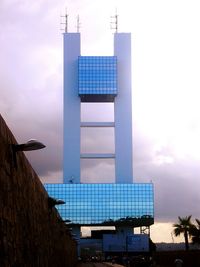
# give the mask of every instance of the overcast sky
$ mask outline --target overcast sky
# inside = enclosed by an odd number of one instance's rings
[[[132,32],[133,96],[133,151],[134,181],[139,182],[153,182],[155,187],[155,219],[156,223],[153,229],[154,240],[159,241],[163,240],[172,241],[170,224],[176,222],[178,216],[186,216],[192,214],[194,218],[200,218],[199,206],[200,200],[200,107],[199,102],[200,90],[200,4],[198,0],[127,0],[123,1],[89,0],[58,1],[50,0],[0,0],[0,61],[0,112],[19,143],[34,137],[48,146],[43,150],[26,154],[29,160],[43,182],[62,182],[62,154],[63,86],[63,66],[62,27],[60,15],[64,15],[66,6],[69,15],[68,32],[76,32],[76,17],[80,15],[81,29],[82,55],[112,55],[113,37],[110,27],[110,16],[115,15],[116,7],[119,17],[119,32]],[[93,165],[84,163],[82,175],[87,182],[93,177],[98,182],[102,177],[95,176],[96,168],[101,168],[103,177],[109,176],[112,182],[113,176],[113,166],[112,162]],[[82,144],[83,150],[99,138],[92,133]],[[112,150],[113,146],[110,140],[111,132],[107,140]],[[109,106],[105,113],[112,117]],[[88,115],[87,111],[83,111],[86,118]],[[97,141],[100,145],[102,140]]]

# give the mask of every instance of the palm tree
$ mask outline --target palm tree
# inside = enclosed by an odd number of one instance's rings
[[[173,224],[174,229],[175,227],[174,232],[175,236],[179,236],[180,234],[184,234],[185,244],[185,249],[188,250],[189,250],[189,237],[188,237],[190,233],[191,229],[193,226],[192,221],[191,223],[191,219],[192,215],[184,217],[178,217],[179,220],[177,224]]]
[[[196,219],[195,218],[196,222],[196,225],[193,225],[190,232],[192,239],[192,243],[195,244],[200,244],[200,220]]]

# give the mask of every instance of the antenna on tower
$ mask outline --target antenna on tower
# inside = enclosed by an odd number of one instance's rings
[[[65,31],[67,34],[68,30],[68,16],[67,11],[66,9],[65,18]]]
[[[113,30],[115,30],[116,34],[118,31],[118,19],[117,8],[114,16],[111,16],[110,28]]]
[[[78,14],[77,17],[77,33],[79,33],[81,25],[80,20],[80,18]]]
[[[66,8],[65,15],[63,16],[61,16],[61,18],[65,18],[65,19],[64,23],[62,20],[60,24],[63,25],[65,25],[64,29],[62,28],[60,29],[66,33],[68,32],[68,17],[67,10]]]

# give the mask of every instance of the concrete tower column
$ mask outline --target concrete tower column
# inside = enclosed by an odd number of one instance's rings
[[[131,82],[131,33],[115,33],[114,38],[114,55],[117,56],[117,60],[118,68],[117,66],[118,84],[118,94],[115,100],[114,106],[115,124],[115,169],[116,183],[133,183],[132,154],[132,102],[131,89],[132,91]]]
[[[78,93],[78,56],[80,56],[80,33],[64,33],[64,125],[64,142],[63,171],[64,183],[80,183],[80,99]]]

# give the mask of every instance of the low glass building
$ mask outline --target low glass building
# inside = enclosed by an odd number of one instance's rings
[[[72,225],[91,226],[105,225],[106,226],[123,226],[123,225],[135,227],[142,226],[149,226],[154,223],[153,190],[153,184],[138,183],[136,184],[46,184],[45,187],[52,198],[63,200],[66,204],[58,205],[57,208],[63,220],[70,220]]]

